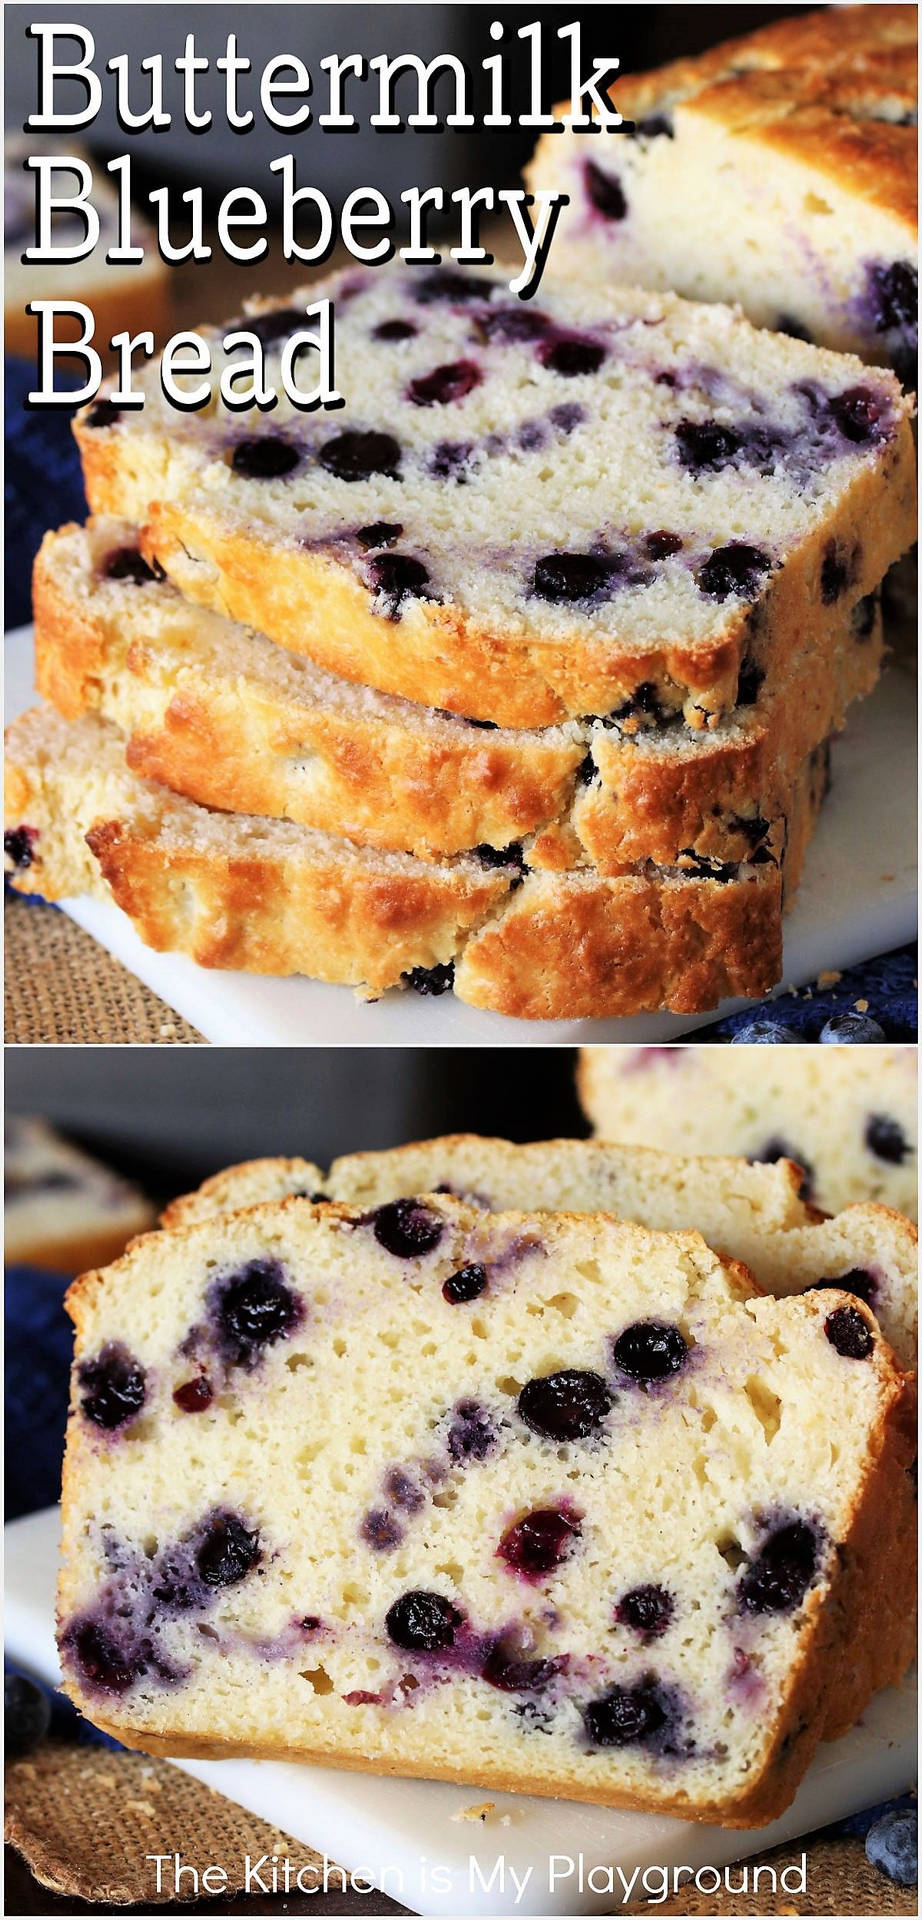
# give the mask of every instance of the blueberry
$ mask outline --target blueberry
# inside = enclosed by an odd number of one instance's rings
[[[803,1175],[798,1196],[805,1201],[810,1199],[813,1190],[814,1178],[813,1168],[801,1152],[778,1136],[772,1136],[761,1149],[747,1156],[751,1163],[762,1164],[774,1164],[783,1159],[790,1159],[800,1167]]]
[[[667,115],[661,113],[644,117],[636,123],[625,123],[622,127],[621,132],[631,138],[649,138],[663,137],[674,138],[673,124]]]
[[[361,1539],[375,1551],[391,1551],[403,1541],[403,1530],[387,1509],[377,1508],[369,1511],[363,1519],[360,1530]]]
[[[205,1375],[199,1375],[180,1385],[174,1389],[172,1397],[175,1404],[184,1412],[191,1413],[202,1411],[210,1405],[213,1398],[213,1387]]]
[[[918,1846],[917,1813],[913,1808],[887,1812],[869,1830],[864,1844],[868,1860],[897,1885],[909,1887],[917,1885],[918,1869]]]
[[[384,1481],[384,1490],[396,1506],[404,1512],[411,1513],[419,1511],[425,1503],[425,1496],[417,1484],[403,1468],[393,1467],[386,1475]]]
[[[299,465],[301,456],[298,450],[280,437],[267,436],[242,440],[235,448],[232,459],[233,470],[242,476],[255,479],[273,479],[285,476],[290,473]]]
[[[378,475],[399,479],[401,452],[399,444],[393,436],[385,432],[346,430],[327,441],[318,449],[317,458],[320,465],[337,478],[350,483],[363,481]]]
[[[308,326],[307,313],[291,308],[279,308],[260,315],[247,315],[227,325],[225,333],[244,330],[254,335],[264,348],[272,346]]]
[[[277,1260],[256,1258],[238,1271],[216,1282],[212,1291],[222,1344],[231,1362],[250,1370],[257,1364],[261,1349],[289,1336],[303,1319],[303,1303],[284,1281],[281,1263]]]
[[[742,436],[732,429],[714,420],[695,422],[683,418],[674,429],[678,445],[680,464],[689,472],[720,471],[737,455],[742,445]]]
[[[886,1035],[879,1023],[865,1014],[853,1013],[842,1013],[831,1016],[821,1030],[819,1037],[820,1043],[835,1044],[879,1043],[885,1041]]]
[[[196,1565],[201,1578],[209,1587],[224,1587],[237,1584],[262,1560],[258,1531],[249,1531],[238,1517],[232,1513],[216,1512],[207,1521],[204,1537],[196,1552]]]
[[[528,871],[521,843],[513,842],[503,848],[497,849],[485,843],[478,844],[473,850],[474,856],[487,868],[493,870],[508,868],[513,869],[518,878],[512,885],[520,884]]]
[[[105,1343],[96,1358],[82,1362],[78,1367],[77,1375],[81,1393],[81,1405],[84,1416],[102,1429],[113,1431],[137,1416],[144,1404],[146,1388],[146,1371],[121,1342]]]
[[[561,431],[567,434],[572,433],[575,429],[586,418],[584,406],[574,402],[558,403],[551,409],[548,416],[552,424]]]
[[[459,484],[465,484],[468,468],[475,448],[471,442],[457,442],[441,441],[434,446],[428,461],[428,472],[437,479],[453,480]]]
[[[442,964],[437,964],[430,968],[416,967],[402,976],[408,987],[425,997],[438,997],[452,989],[454,981],[454,961]]]
[[[85,418],[84,425],[92,429],[100,429],[109,427],[116,423],[121,417],[123,409],[106,398],[101,398],[94,403]]]
[[[385,1250],[396,1257],[407,1259],[424,1255],[430,1252],[440,1243],[444,1230],[444,1221],[414,1198],[406,1197],[384,1204],[364,1218],[373,1225],[374,1237]]]
[[[638,1633],[645,1642],[660,1637],[667,1631],[673,1616],[675,1602],[672,1595],[663,1587],[653,1584],[646,1584],[633,1589],[624,1594],[617,1604],[615,1610],[616,1621]]]
[[[869,1270],[855,1268],[838,1277],[825,1278],[809,1283],[804,1291],[827,1290],[839,1290],[851,1293],[873,1309],[878,1285]]]
[[[584,168],[584,175],[587,197],[592,207],[606,219],[613,221],[621,221],[626,217],[628,209],[626,197],[618,180],[601,169],[592,161],[586,161]]]
[[[817,1556],[817,1545],[813,1530],[803,1521],[794,1521],[780,1527],[769,1536],[741,1579],[739,1586],[740,1610],[757,1614],[787,1612],[799,1606],[815,1573]]]
[[[758,668],[752,660],[747,657],[741,665],[738,676],[736,702],[737,706],[746,707],[755,705],[765,677],[764,671]]]
[[[871,1115],[867,1121],[864,1137],[866,1146],[878,1159],[901,1166],[912,1150],[899,1123],[893,1119],[883,1115]]]
[[[568,1557],[581,1534],[579,1520],[560,1509],[548,1508],[533,1511],[509,1527],[502,1536],[496,1553],[512,1570],[530,1578],[551,1572]]]
[[[790,1028],[777,1021],[764,1017],[753,1020],[732,1035],[732,1044],[791,1044],[796,1042],[796,1036]]]
[[[614,1361],[622,1371],[639,1382],[650,1382],[662,1380],[681,1370],[688,1353],[688,1345],[677,1326],[650,1320],[637,1322],[626,1328],[613,1344]]]
[[[897,261],[888,266],[874,265],[869,268],[868,276],[876,299],[876,331],[882,332],[897,328],[912,329],[917,325],[918,309],[918,276],[916,267],[908,262]]]
[[[28,869],[33,863],[35,846],[39,837],[39,830],[25,825],[4,831],[4,852],[14,868],[20,870]]]
[[[73,1621],[62,1636],[62,1646],[79,1672],[85,1685],[98,1691],[119,1695],[127,1691],[139,1677],[140,1668],[119,1644],[111,1632],[90,1617]]]
[[[880,423],[886,409],[886,397],[876,394],[867,386],[857,386],[829,399],[829,408],[843,436],[853,443],[864,444],[879,437]]]
[[[6,1672],[4,1719],[5,1753],[6,1760],[19,1758],[36,1748],[47,1734],[51,1719],[51,1704],[48,1695],[26,1676]]]
[[[644,543],[646,551],[650,558],[654,560],[662,559],[670,556],[681,550],[683,543],[682,536],[667,530],[657,530],[647,535]]]
[[[416,336],[417,328],[413,323],[397,318],[379,323],[373,330],[373,338],[383,342],[399,342]]]
[[[480,1296],[487,1286],[487,1272],[485,1266],[478,1264],[470,1264],[460,1269],[449,1277],[443,1284],[442,1293],[446,1301],[452,1304],[467,1302]]]
[[[112,580],[127,580],[138,585],[164,578],[163,570],[158,567],[154,570],[144,559],[138,549],[126,546],[114,550],[105,556],[100,566],[99,570],[103,577]]]
[[[507,1650],[502,1641],[498,1641],[493,1647],[480,1671],[480,1677],[493,1687],[506,1692],[535,1692],[543,1689],[561,1669],[561,1661],[550,1658],[524,1658],[513,1650]]]
[[[770,556],[762,549],[740,542],[733,542],[715,549],[699,569],[695,579],[702,593],[722,601],[733,593],[749,600],[757,598],[761,588],[763,575],[771,570],[772,562]]]
[[[616,1685],[582,1709],[582,1716],[590,1744],[594,1747],[618,1747],[649,1744],[665,1728],[669,1716],[667,1700],[652,1675],[633,1685]]]
[[[640,717],[651,718],[658,727],[667,724],[671,717],[659,700],[658,690],[654,682],[641,682],[622,704],[612,710],[603,723],[607,726],[611,723],[618,723]]]
[[[457,1464],[462,1465],[472,1460],[484,1460],[494,1451],[497,1443],[496,1429],[488,1410],[474,1399],[465,1399],[457,1402],[447,1436],[447,1447],[450,1458]]]
[[[538,357],[541,364],[550,370],[566,377],[577,377],[595,373],[606,359],[606,349],[600,343],[578,336],[558,336],[543,340],[538,350]]]
[[[544,1438],[563,1441],[587,1438],[598,1430],[613,1405],[613,1397],[602,1377],[595,1371],[568,1369],[530,1380],[520,1392],[517,1404],[519,1416],[531,1431]]]
[[[610,566],[607,559],[591,554],[561,552],[540,557],[535,564],[533,590],[538,596],[548,601],[572,603],[590,600],[607,589],[610,581]]]
[[[469,359],[437,366],[429,374],[416,377],[411,381],[407,390],[407,396],[415,405],[423,407],[447,404],[460,400],[482,383],[483,376],[479,368]]]
[[[787,313],[782,313],[777,318],[775,325],[775,330],[789,337],[809,343],[812,337],[809,330],[804,324],[795,317]]]
[[[400,523],[389,523],[380,521],[358,530],[356,538],[365,550],[375,550],[392,545],[402,534],[403,528]]]
[[[598,770],[591,751],[588,751],[576,771],[576,783],[580,786],[590,786],[597,777]]]
[[[488,302],[494,290],[494,283],[485,278],[464,274],[455,270],[442,268],[434,270],[418,283],[415,290],[415,296],[418,304],[425,305],[441,303],[464,304],[483,300]]]
[[[388,1636],[392,1643],[403,1650],[421,1652],[439,1651],[453,1646],[457,1630],[462,1623],[462,1614],[448,1599],[439,1593],[425,1590],[410,1590],[399,1597],[386,1612],[385,1623]]]
[[[503,343],[527,342],[539,338],[548,333],[552,324],[548,316],[538,310],[524,305],[513,307],[503,307],[492,309],[479,322],[480,330],[488,341],[498,340]]]
[[[413,556],[394,553],[384,553],[375,557],[368,566],[369,582],[375,592],[382,594],[388,616],[393,619],[399,618],[399,610],[404,598],[430,597],[427,592],[429,573],[423,563]]]
[[[870,1356],[874,1343],[874,1337],[863,1315],[855,1307],[842,1306],[829,1315],[824,1324],[825,1335],[837,1353],[846,1358],[863,1360]]]

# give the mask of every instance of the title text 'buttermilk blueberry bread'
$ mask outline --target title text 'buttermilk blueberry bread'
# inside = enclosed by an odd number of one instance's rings
[[[68,1141],[41,1119],[12,1114],[6,1121],[4,1155],[4,1260],[10,1265],[19,1263],[71,1275],[91,1264],[116,1259],[131,1238],[154,1225],[155,1210],[135,1186]]]
[[[562,1140],[524,1144],[457,1134],[387,1150],[340,1157],[326,1173],[304,1159],[262,1159],[227,1169],[168,1207],[163,1224],[177,1226],[289,1196],[367,1207],[442,1190],[491,1211],[609,1212],[654,1230],[696,1229],[724,1258],[746,1265],[760,1288],[777,1296],[833,1285],[852,1292],[871,1307],[903,1366],[915,1366],[917,1331],[917,1235],[913,1221],[889,1207],[870,1202],[847,1205],[836,1218],[826,1218],[801,1198],[802,1169],[789,1160],[754,1162],[711,1155],[685,1156],[637,1146],[618,1146],[606,1141]]]
[[[804,1197],[833,1213],[859,1198],[883,1202],[916,1219],[918,1191],[918,1097],[916,1048],[906,1046],[797,1047],[759,1054],[758,1075],[753,1075],[745,1048],[583,1048],[580,1055],[579,1090],[584,1110],[599,1135],[626,1144],[653,1144],[668,1151],[742,1154],[758,1162],[790,1157],[804,1169]]]
[[[68,1296],[78,1334],[64,1481],[64,1563],[59,1588],[59,1645],[67,1689],[94,1721],[149,1752],[284,1755],[663,1811],[732,1825],[766,1822],[790,1802],[862,1644],[857,1592],[872,1620],[896,1556],[911,1449],[912,1392],[866,1307],[844,1292],[751,1300],[747,1275],[718,1261],[697,1234],[659,1235],[597,1215],[487,1214],[444,1197],[359,1211],[292,1199],[142,1238],[114,1268],[85,1275]]]
[[[554,242],[555,265],[570,271],[715,301],[738,301],[754,323],[893,366],[910,389],[917,384],[917,9],[909,5],[848,5],[774,23],[695,58],[681,59],[648,74],[620,78],[612,91],[627,130],[586,137],[567,130],[543,136],[528,175],[531,189],[563,189],[569,195]]]

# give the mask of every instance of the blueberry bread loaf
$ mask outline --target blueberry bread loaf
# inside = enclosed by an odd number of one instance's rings
[[[23,1264],[68,1275],[117,1258],[131,1238],[153,1227],[156,1212],[138,1188],[68,1141],[41,1119],[11,1114],[5,1125],[4,1174],[4,1259],[7,1264]]]
[[[4,136],[4,330],[6,351],[32,359],[36,358],[39,320],[25,311],[28,303],[37,299],[78,300],[91,307],[97,339],[108,341],[117,330],[162,332],[168,316],[169,273],[158,252],[156,235],[134,212],[131,217],[131,245],[144,249],[144,260],[119,266],[104,259],[106,251],[117,243],[118,199],[105,175],[95,174],[91,200],[100,221],[99,239],[91,254],[81,261],[40,264],[23,261],[24,249],[35,246],[36,175],[24,165],[29,156],[70,154],[89,163],[89,156],[71,141],[28,135]],[[52,243],[73,246],[83,242],[87,226],[81,214],[64,209],[52,215]],[[81,323],[61,314],[55,320],[55,340],[80,339]],[[72,194],[77,186],[77,177],[64,171],[54,179],[55,191]]]
[[[599,1135],[622,1143],[654,1144],[669,1151],[739,1154],[758,1162],[789,1156],[804,1169],[804,1196],[831,1213],[860,1198],[882,1202],[915,1219],[917,1215],[917,1055],[911,1046],[854,1046],[819,1049],[802,1046],[774,1049],[760,1056],[756,1083],[744,1048],[583,1048],[580,1056],[579,1089],[584,1111]]]
[[[843,724],[849,702],[871,690],[879,671],[883,637],[876,598],[858,602],[833,625],[826,662],[807,649],[785,677],[752,675],[735,712],[712,731],[694,730],[660,712],[651,698],[635,710],[534,731],[496,728],[362,689],[183,598],[143,560],[132,523],[105,518],[47,535],[34,571],[37,687],[66,719],[97,710],[125,732],[130,767],[203,804],[291,820],[379,846],[431,856],[484,847],[500,851],[533,832],[570,826],[574,853],[609,875],[647,858],[663,865],[713,861],[732,863],[781,850],[793,783],[806,756]]]
[[[310,300],[326,294],[335,301],[337,382],[345,407],[306,415],[282,398],[265,424],[226,410],[219,401],[180,416],[162,398],[156,365],[144,377],[144,409],[122,412],[105,396],[77,416],[77,434],[91,509],[136,520],[148,563],[159,562],[188,598],[231,615],[343,677],[474,719],[530,729],[655,698],[661,710],[707,727],[735,704],[744,661],[785,672],[793,659],[819,645],[824,621],[869,594],[913,537],[914,460],[908,405],[892,375],[753,328],[736,312],[639,291],[543,282],[540,301],[525,307],[510,297],[502,270],[409,272],[389,269],[334,276],[280,306],[258,301],[242,320],[265,344],[272,369]],[[218,377],[234,361],[221,346],[226,329],[203,329]]]
[[[265,1159],[226,1169],[168,1207],[163,1224],[178,1226],[292,1195],[364,1207],[444,1191],[491,1211],[609,1212],[653,1230],[697,1230],[722,1257],[745,1265],[761,1289],[778,1297],[831,1285],[851,1292],[872,1309],[902,1366],[915,1367],[917,1339],[917,1234],[912,1220],[879,1203],[852,1203],[835,1217],[824,1217],[801,1197],[802,1169],[787,1159],[759,1162],[709,1155],[682,1156],[647,1147],[624,1147],[600,1140],[561,1140],[523,1144],[458,1134],[388,1150],[340,1157],[326,1173],[302,1159]]]
[[[553,243],[556,267],[606,281],[666,289],[707,301],[738,301],[752,322],[895,367],[910,388],[916,386],[917,304],[916,9],[905,5],[853,5],[782,20],[695,58],[679,60],[652,73],[618,79],[613,98],[628,127],[591,138],[567,130],[544,135],[528,174],[531,190],[553,188],[570,196]]]
[[[353,986],[371,998],[400,983],[430,996],[451,988],[469,1004],[527,1019],[629,1014],[661,1006],[694,1012],[732,994],[762,995],[780,975],[782,894],[796,885],[827,777],[822,756],[804,770],[792,803],[786,847],[713,872],[706,862],[660,869],[650,863],[610,879],[587,867],[568,871],[574,849],[567,843],[520,846],[437,862],[371,849],[293,823],[210,811],[130,773],[123,738],[113,724],[90,714],[69,726],[49,709],[35,709],[15,722],[7,733],[5,852],[14,887],[54,900],[90,892],[123,908],[147,946],[187,954],[201,965],[280,975],[295,973]]]
[[[489,1215],[444,1198],[361,1211],[284,1202],[139,1241],[114,1268],[85,1275],[68,1296],[77,1336],[65,1474],[58,1638],[67,1691],[91,1718],[127,1744],[153,1753],[284,1756],[661,1811],[731,1825],[770,1821],[794,1796],[854,1652],[856,1571],[871,1613],[895,1558],[894,1512],[911,1450],[911,1391],[866,1309],[844,1294],[748,1300],[745,1276],[719,1262],[697,1235],[661,1236],[599,1216]],[[393,1368],[412,1333],[414,1365]]]

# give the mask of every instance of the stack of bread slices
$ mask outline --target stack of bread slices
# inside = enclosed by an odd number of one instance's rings
[[[369,998],[403,986],[529,1019],[706,1010],[730,994],[761,996],[781,977],[781,911],[796,886],[827,781],[828,741],[880,672],[880,582],[915,536],[911,402],[890,370],[753,324],[737,309],[614,284],[577,245],[528,302],[513,297],[502,267],[352,270],[275,303],[256,298],[225,328],[202,328],[213,360],[212,399],[194,411],[169,406],[154,366],[139,410],[99,398],[76,421],[92,521],[47,537],[35,573],[38,685],[48,703],[11,729],[6,841],[16,884],[53,898],[90,890],[117,901],[147,943],[216,966],[345,982]],[[280,357],[313,300],[334,301],[338,409],[304,411],[280,392]],[[216,396],[247,386],[248,346],[223,347],[224,334],[246,330],[263,350],[276,404],[248,412]]]

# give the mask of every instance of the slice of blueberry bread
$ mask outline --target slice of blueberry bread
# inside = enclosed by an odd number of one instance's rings
[[[661,1007],[699,1011],[732,994],[763,995],[780,976],[782,889],[795,885],[824,786],[821,767],[810,769],[795,796],[786,851],[732,866],[646,867],[609,879],[591,869],[557,871],[573,859],[573,849],[481,848],[472,856],[437,862],[368,848],[293,823],[211,811],[131,773],[118,729],[93,714],[69,725],[50,709],[35,709],[15,722],[7,734],[5,852],[13,886],[53,900],[88,892],[120,905],[148,946],[187,954],[201,965],[278,975],[297,973],[356,987],[370,998],[399,983],[435,996],[451,988],[473,1005],[527,1019],[620,1015]]]
[[[648,1147],[616,1145],[602,1140],[561,1140],[524,1144],[470,1135],[457,1135],[338,1158],[327,1173],[300,1159],[263,1159],[224,1170],[166,1209],[164,1225],[177,1226],[292,1195],[367,1207],[417,1195],[444,1191],[491,1211],[610,1212],[654,1230],[696,1229],[722,1257],[744,1264],[762,1289],[779,1297],[819,1287],[837,1286],[850,1291],[871,1308],[902,1365],[915,1366],[917,1334],[917,1232],[912,1220],[878,1203],[853,1203],[830,1219],[801,1198],[802,1169],[789,1159],[758,1163],[714,1155],[679,1155]]]
[[[648,858],[664,866],[707,859],[731,863],[780,851],[799,765],[843,721],[849,703],[872,688],[879,671],[883,640],[876,597],[855,604],[779,678],[752,669],[736,710],[712,731],[693,730],[646,698],[608,716],[532,731],[496,728],[356,687],[246,629],[185,600],[143,560],[132,523],[104,518],[46,536],[34,570],[37,687],[66,719],[96,710],[122,728],[132,769],[203,804],[292,820],[375,845],[431,856],[482,847],[501,851],[542,829],[572,826],[575,854],[610,875]]]
[[[776,22],[747,36],[649,73],[619,79],[612,93],[626,128],[591,137],[565,130],[543,136],[529,172],[530,188],[564,190],[569,197],[554,242],[555,265],[601,280],[675,290],[694,299],[739,302],[754,323],[895,367],[910,389],[917,383],[917,11],[906,5],[854,5]]]
[[[156,336],[165,331],[169,310],[169,271],[159,254],[156,233],[133,212],[131,218],[130,244],[143,249],[144,258],[120,267],[104,257],[117,242],[119,212],[117,198],[105,173],[96,169],[90,201],[100,220],[99,238],[90,255],[79,262],[39,264],[22,260],[25,249],[36,245],[36,175],[25,163],[31,157],[68,154],[92,165],[89,155],[73,141],[27,133],[4,136],[4,350],[36,360],[39,319],[25,311],[29,302],[40,299],[79,300],[91,307],[97,338],[108,340],[116,331],[153,331]],[[79,213],[64,209],[52,215],[52,243],[73,246],[85,240],[86,223]],[[60,314],[55,317],[56,341],[78,340],[83,330],[80,321]],[[53,177],[53,191],[71,195],[78,185],[76,176],[64,169]]]
[[[58,1638],[67,1691],[91,1718],[127,1744],[157,1753],[288,1756],[745,1824],[770,1821],[793,1797],[855,1652],[857,1575],[871,1615],[895,1557],[894,1512],[911,1447],[912,1392],[866,1309],[844,1294],[749,1300],[745,1275],[719,1262],[696,1234],[658,1235],[601,1216],[487,1215],[445,1197],[360,1211],[288,1201],[141,1240],[114,1268],[86,1275],[68,1295],[77,1337],[65,1472]]]
[[[339,411],[304,413],[282,398],[264,423],[212,402],[184,414],[165,404],[156,365],[143,378],[144,408],[121,411],[106,394],[77,417],[76,429],[92,511],[127,516],[143,526],[143,548],[192,600],[225,612],[347,679],[503,726],[539,727],[588,714],[606,715],[649,688],[662,709],[707,727],[734,703],[757,623],[761,658],[784,672],[825,617],[823,571],[844,566],[843,608],[868,595],[913,537],[914,461],[908,404],[892,375],[753,328],[734,309],[690,305],[670,295],[544,279],[539,300],[525,307],[510,296],[503,270],[464,271],[354,270],[294,294],[286,307],[259,302],[232,326],[258,332],[273,367],[311,300],[334,300]],[[204,330],[217,381],[240,351],[221,347],[227,328]]]
[[[132,1237],[147,1231],[155,1223],[155,1210],[137,1187],[64,1138],[42,1119],[10,1114],[5,1125],[4,1166],[4,1263],[22,1264],[65,1274],[117,1258]]]
[[[585,1112],[599,1135],[622,1143],[649,1144],[678,1152],[733,1153],[759,1162],[789,1156],[804,1169],[804,1196],[831,1213],[858,1199],[878,1200],[916,1219],[918,1126],[917,1053],[911,1046],[848,1046],[815,1048],[805,1045],[762,1052],[754,1075],[746,1048],[583,1048],[580,1055],[579,1090]]]

